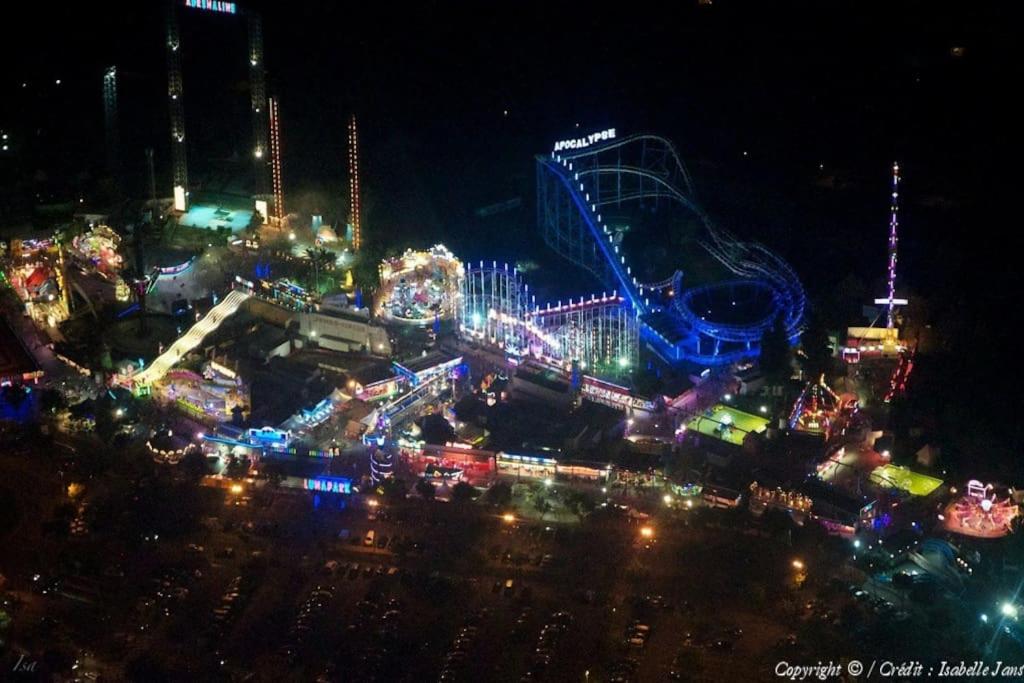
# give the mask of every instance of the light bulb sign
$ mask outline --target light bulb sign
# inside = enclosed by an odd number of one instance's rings
[[[210,11],[232,14],[236,14],[236,3],[232,2],[226,2],[218,0],[183,0],[186,7]]]
[[[571,139],[561,140],[555,143],[553,150],[556,152],[568,149],[580,149],[588,147],[595,143],[610,140],[616,138],[616,132],[615,128],[610,128],[605,130],[593,133],[583,137]]]

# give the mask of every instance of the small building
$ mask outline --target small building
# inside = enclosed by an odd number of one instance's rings
[[[395,371],[400,375],[406,378],[414,385],[421,383],[443,373],[450,372],[460,365],[463,360],[462,356],[439,350],[431,352],[402,361],[393,363]]]
[[[874,528],[878,519],[876,499],[866,496],[858,496],[830,485],[815,477],[809,477],[796,490],[813,501],[811,517],[823,525],[830,533],[846,536],[854,535],[859,528]]]

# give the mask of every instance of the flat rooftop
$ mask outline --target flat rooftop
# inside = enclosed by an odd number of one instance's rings
[[[906,468],[891,464],[887,464],[873,470],[869,478],[873,483],[886,488],[896,488],[907,492],[915,496],[928,496],[943,484],[943,481],[937,478],[914,472]]]
[[[405,361],[398,363],[403,367],[413,373],[417,373],[454,360],[459,357],[453,354],[443,351],[433,351],[424,356],[415,356]]]
[[[34,359],[26,350],[21,341],[4,318],[0,317],[0,379],[20,379],[24,374],[35,372],[39,369]]]
[[[248,226],[255,209],[239,209],[234,207],[203,203],[195,203],[179,219],[180,224],[189,227],[204,229],[217,229],[221,227],[227,227],[234,233],[242,231]]]
[[[734,408],[720,404],[716,405],[690,420],[686,429],[697,431],[701,434],[714,437],[734,445],[742,445],[745,436],[749,433],[757,433],[765,431],[769,421],[765,418],[738,410]]]

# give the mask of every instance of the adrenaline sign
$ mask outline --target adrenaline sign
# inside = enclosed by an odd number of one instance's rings
[[[232,14],[236,14],[236,4],[233,2],[225,2],[217,0],[184,0],[185,6],[192,8],[205,10]]]
[[[572,139],[562,140],[555,143],[553,151],[555,152],[567,149],[578,149],[585,148],[597,142],[606,141],[616,138],[616,131],[613,127],[605,130],[590,134],[584,137]]]

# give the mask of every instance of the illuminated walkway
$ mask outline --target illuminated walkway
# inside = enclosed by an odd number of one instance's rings
[[[242,290],[234,290],[189,329],[187,333],[180,337],[148,366],[134,377],[136,385],[148,385],[160,379],[184,356],[198,346],[207,335],[217,329],[222,321],[236,312],[242,303],[252,295]]]

